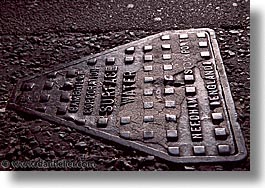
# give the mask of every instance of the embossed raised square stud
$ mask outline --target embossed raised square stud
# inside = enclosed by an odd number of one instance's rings
[[[65,115],[67,111],[67,107],[68,109],[67,105],[61,105],[57,107],[57,113],[56,111],[57,115]]]
[[[143,47],[144,52],[147,52],[152,51],[153,48],[152,45],[147,45]]]
[[[146,122],[153,122],[154,120],[154,116],[144,116],[144,117],[143,121]]]
[[[198,32],[197,35],[198,38],[205,38],[206,37],[206,33],[204,32]]]
[[[168,147],[168,153],[171,155],[175,156],[179,156],[180,155],[180,151],[179,147],[175,146],[176,147]]]
[[[164,75],[164,82],[167,84],[172,84],[174,81],[174,77],[171,75]]]
[[[60,101],[63,102],[69,102],[70,100],[70,93],[68,92],[62,92],[62,93],[60,97]]]
[[[106,127],[108,124],[108,118],[106,117],[99,117],[98,122],[97,120],[97,125],[100,127]]]
[[[153,55],[149,54],[145,54],[147,55],[144,55],[144,61],[146,62],[154,60],[153,59]]]
[[[171,122],[176,122],[177,120],[177,119],[176,115],[168,114],[166,114],[165,117],[166,121]]]
[[[203,41],[199,42],[199,47],[207,47],[208,45],[206,41]]]
[[[22,91],[31,91],[35,85],[35,83],[29,83],[31,82],[27,83],[24,83],[22,87],[21,88]]]
[[[46,81],[43,88],[45,90],[51,90],[53,88],[54,82],[48,81]]]
[[[220,140],[225,139],[227,138],[227,135],[226,128],[215,128],[214,131],[216,139],[222,139]]]
[[[193,86],[187,86],[186,85],[185,90],[186,95],[191,96],[197,95],[196,94],[196,88]]]
[[[162,35],[161,38],[161,40],[170,40],[170,35]]]
[[[165,94],[174,94],[174,88],[172,87],[167,87],[169,88],[165,88],[164,91]]]
[[[163,65],[163,69],[166,71],[174,69],[173,68],[173,66],[171,65]]]
[[[68,70],[66,74],[66,77],[69,78],[74,78],[77,74],[77,70]]]
[[[189,37],[187,33],[184,33],[179,35],[179,39],[188,39],[188,37]]]
[[[207,59],[211,58],[210,57],[210,52],[208,51],[202,51],[204,52],[200,52],[201,57]]]
[[[97,59],[95,58],[87,60],[87,65],[92,66],[90,65],[95,65],[97,63]]]
[[[47,107],[45,106],[39,106],[35,107],[35,111],[36,110],[40,112],[44,112],[43,113],[46,111]]]
[[[133,46],[130,47],[125,49],[125,53],[128,54],[133,54],[135,51],[135,47]]]
[[[194,80],[194,75],[184,75],[184,80],[185,84],[190,84],[194,83],[195,79]]]
[[[176,106],[176,102],[174,101],[165,101],[165,107],[168,108],[175,108]]]
[[[70,81],[66,81],[62,87],[63,90],[72,90],[74,87],[74,82]]]
[[[57,74],[57,72],[55,70],[54,72],[50,72],[47,76],[47,78],[56,78]]]
[[[205,155],[205,146],[193,146],[193,151],[194,155]]]
[[[166,136],[169,141],[176,141],[178,138],[178,131],[176,130],[167,130],[166,135]]]
[[[120,137],[127,139],[130,139],[130,131],[121,131],[120,133]]]
[[[144,83],[150,83],[154,81],[154,78],[152,77],[144,77]]]
[[[145,72],[152,71],[153,70],[153,66],[151,65],[147,65],[149,66],[144,66],[144,70]]]
[[[106,59],[106,63],[109,64],[114,64],[115,62],[115,57],[107,57]]]
[[[145,139],[149,139],[154,138],[154,132],[152,131],[144,131],[143,134],[143,138]]]
[[[213,113],[211,114],[213,123],[216,124],[218,124],[224,120],[223,115],[224,114],[220,113],[216,112],[218,113]]]
[[[134,57],[132,56],[125,56],[125,59],[124,60],[125,64],[130,64],[134,62]]]
[[[171,54],[163,54],[162,57],[163,60],[170,60],[171,58]]]
[[[131,120],[130,116],[124,116],[126,117],[121,117],[120,119],[120,123],[123,124],[128,124],[132,121]]]
[[[171,45],[169,44],[162,44],[161,46],[162,50],[170,50],[171,49]]]
[[[38,101],[43,102],[48,102],[50,98],[50,94],[42,93],[40,97],[40,100]]]
[[[225,144],[221,144],[217,146],[218,152],[220,155],[229,155],[230,154],[230,150],[231,150],[229,145]]]
[[[144,102],[144,109],[149,109],[153,108],[154,104],[153,102]]]
[[[148,88],[144,89],[144,96],[152,96],[153,94],[153,88]]]

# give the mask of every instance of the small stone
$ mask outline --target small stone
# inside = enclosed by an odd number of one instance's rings
[[[152,155],[150,155],[146,157],[145,160],[146,161],[151,161],[155,160],[155,157]]]
[[[184,169],[188,171],[194,171],[196,169],[192,166],[184,166]]]
[[[64,132],[60,132],[59,135],[60,138],[64,138],[66,135]]]
[[[134,8],[134,4],[129,4],[128,3],[127,8],[130,9]]]
[[[237,7],[239,5],[236,3],[231,4],[235,7]]]
[[[130,33],[129,31],[129,35],[133,37],[135,36],[135,33],[131,31]]]
[[[158,22],[163,20],[159,17],[155,17],[154,20],[154,21]]]
[[[32,128],[32,132],[35,133],[39,132],[40,130],[41,132],[41,127],[39,126],[33,126]]]
[[[231,56],[235,56],[237,54],[232,51],[228,50],[227,53]]]
[[[39,147],[37,147],[33,150],[37,155],[41,155],[44,151],[44,149]]]
[[[239,31],[235,30],[230,30],[229,33],[232,34],[239,34]]]
[[[78,148],[84,148],[88,145],[83,141],[77,143],[74,145]]]
[[[1,108],[0,111],[0,113],[5,113],[6,108]]]

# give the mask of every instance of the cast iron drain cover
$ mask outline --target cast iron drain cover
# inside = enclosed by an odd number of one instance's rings
[[[121,144],[173,162],[181,163],[216,162],[228,162],[242,160],[246,155],[246,151],[243,137],[238,123],[234,106],[214,31],[209,29],[193,29],[177,31],[167,31],[94,55],[83,58],[52,70],[44,74],[21,80],[13,94],[9,107],[15,110],[25,112],[42,118],[46,120],[68,126],[83,132]]]

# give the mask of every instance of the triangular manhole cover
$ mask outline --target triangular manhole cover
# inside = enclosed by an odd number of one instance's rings
[[[25,112],[62,125],[69,126],[92,135],[99,137],[178,163],[218,162],[235,161],[243,159],[246,155],[246,150],[240,127],[236,121],[236,114],[228,83],[213,30],[207,29],[192,29],[179,31],[166,31],[95,55],[89,56],[54,69],[44,74],[24,79],[19,82],[9,104],[12,109]]]

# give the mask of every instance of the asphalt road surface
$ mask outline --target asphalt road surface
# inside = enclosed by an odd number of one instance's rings
[[[127,149],[90,136],[84,135],[74,130],[11,111],[6,109],[7,100],[18,79],[46,71],[57,65],[72,61],[84,56],[97,53],[162,31],[206,27],[216,30],[217,37],[238,115],[238,120],[241,126],[247,146],[248,154],[250,147],[250,78],[249,72],[250,60],[250,17],[248,0],[211,0],[137,0],[133,1],[127,0],[75,0],[71,1],[61,0],[39,1],[27,0],[23,1],[1,1],[0,12],[0,161],[4,159],[10,160],[71,159],[79,160],[84,159],[92,162],[85,170],[250,170],[250,157],[240,163],[230,164],[202,165],[177,165],[140,152]]]

